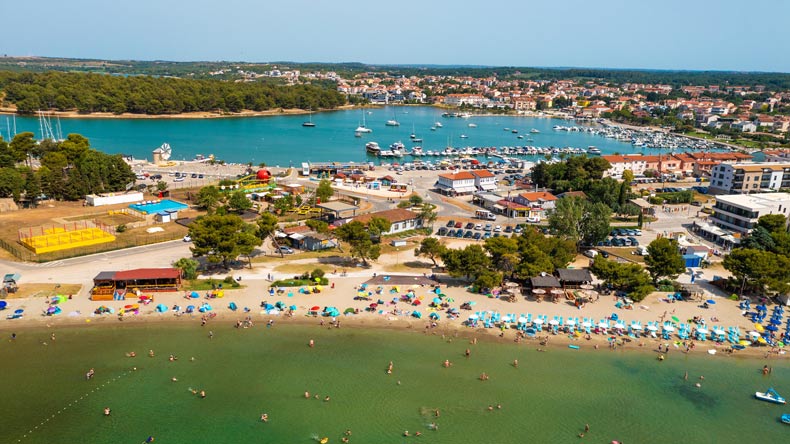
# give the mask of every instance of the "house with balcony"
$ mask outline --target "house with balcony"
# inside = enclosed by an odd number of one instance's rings
[[[478,191],[492,192],[497,190],[497,179],[494,174],[487,170],[475,170],[470,173],[475,177],[475,186]]]
[[[723,163],[716,166],[711,169],[710,185],[709,189],[712,194],[738,194],[761,193],[783,189],[790,189],[790,163],[771,162],[763,163]]]
[[[461,171],[456,173],[450,173],[440,174],[436,183],[435,184],[436,189],[440,192],[447,195],[461,195],[470,194],[476,191],[476,176],[467,171]]]
[[[745,194],[724,195],[716,197],[716,203],[713,207],[713,215],[708,221],[717,226],[738,233],[747,234],[757,225],[759,217],[770,214],[780,214],[787,217],[790,204],[790,193],[760,193],[744,195]]]

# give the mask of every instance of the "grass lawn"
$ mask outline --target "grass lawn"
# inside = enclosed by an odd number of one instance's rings
[[[83,286],[79,284],[63,284],[41,283],[27,283],[25,284],[20,284],[17,293],[9,293],[6,298],[8,299],[36,297],[51,297],[59,294],[64,295],[77,294]]]
[[[309,273],[316,269],[322,269],[325,273],[329,273],[337,267],[332,267],[325,265],[315,264],[317,263],[302,264],[284,263],[280,265],[277,265],[274,269],[274,271],[279,272],[292,274],[296,275],[300,275],[303,273]]]
[[[596,247],[597,250],[602,251],[607,251],[610,255],[610,261],[614,255],[615,256],[625,259],[631,262],[635,262],[643,265],[645,264],[644,257],[640,255],[633,254],[631,253],[635,251],[636,247]]]
[[[183,287],[184,291],[209,291],[218,288],[221,283],[223,290],[228,290],[246,288],[234,280],[231,284],[223,282],[223,279],[216,279],[212,278],[210,279],[203,279],[185,280]]]

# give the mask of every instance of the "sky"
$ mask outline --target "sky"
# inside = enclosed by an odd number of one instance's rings
[[[192,61],[230,61],[359,62],[371,64],[413,64],[664,69],[683,70],[790,71],[790,30],[786,24],[790,13],[790,0],[509,0],[463,1],[431,0],[51,0],[0,0],[0,15],[3,19],[0,54],[15,56],[38,56],[113,59]]]

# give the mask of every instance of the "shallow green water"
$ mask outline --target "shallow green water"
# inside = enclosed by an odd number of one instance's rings
[[[554,349],[538,354],[532,345],[481,343],[473,346],[460,337],[450,342],[413,332],[351,329],[327,330],[311,326],[280,325],[241,330],[214,325],[215,338],[209,341],[206,328],[182,324],[116,328],[60,329],[53,344],[47,331],[22,331],[14,343],[3,338],[0,348],[3,381],[0,426],[2,442],[47,443],[139,443],[152,434],[158,443],[309,443],[324,435],[337,444],[347,428],[353,430],[350,443],[485,443],[576,442],[586,422],[592,427],[583,442],[609,442],[615,438],[626,443],[672,442],[721,443],[787,439],[790,428],[778,422],[778,417],[790,409],[753,400],[753,392],[772,385],[787,397],[790,393],[788,366],[775,361],[772,376],[761,376],[762,361],[686,356],[676,352],[660,363],[649,353]],[[304,392],[332,397],[330,402],[302,397]],[[401,437],[403,430],[422,431],[422,437]],[[188,388],[205,389],[205,400],[193,395]],[[93,366],[97,377],[87,382],[83,375]],[[693,387],[701,373],[706,376],[701,389]],[[386,375],[388,361],[394,361],[394,374]],[[446,358],[455,363],[449,370],[440,365]],[[484,371],[491,377],[483,383],[476,378]],[[112,407],[111,417],[101,415],[104,406]],[[258,418],[265,411],[271,419],[265,424]],[[439,431],[427,430],[432,421],[439,423]],[[139,357],[127,358],[123,354],[134,349]],[[315,349],[305,346],[311,337],[316,341]],[[462,355],[468,346],[473,352],[468,359]],[[156,358],[147,357],[148,348],[156,351]],[[441,410],[440,418],[432,417],[435,407]],[[500,402],[503,409],[486,410]],[[181,359],[168,362],[171,352]],[[519,368],[510,365],[517,357]],[[681,377],[688,370],[689,382]]]

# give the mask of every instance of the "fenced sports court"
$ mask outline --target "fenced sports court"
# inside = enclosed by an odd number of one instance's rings
[[[36,254],[40,254],[110,242],[116,240],[111,227],[88,220],[83,220],[63,224],[25,228],[18,231],[18,241]]]

